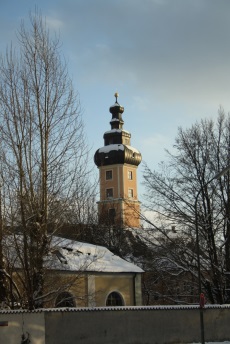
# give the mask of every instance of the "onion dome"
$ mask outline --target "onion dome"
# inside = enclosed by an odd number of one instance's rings
[[[118,93],[115,93],[116,100],[115,104],[111,106],[109,110],[112,115],[112,118],[110,122],[111,130],[104,133],[104,147],[98,149],[94,156],[94,162],[98,167],[107,165],[120,164],[128,164],[138,166],[142,160],[141,153],[130,145],[131,134],[127,131],[123,129],[124,122],[122,118],[122,115],[124,111],[124,107],[120,106],[117,100],[118,96]]]

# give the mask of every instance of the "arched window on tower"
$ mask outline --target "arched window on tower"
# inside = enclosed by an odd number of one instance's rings
[[[116,292],[111,292],[108,296],[106,302],[106,306],[124,306],[124,301],[120,293]]]

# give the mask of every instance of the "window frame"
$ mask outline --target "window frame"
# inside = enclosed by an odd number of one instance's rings
[[[128,198],[134,198],[134,189],[132,188],[128,188]]]
[[[109,208],[108,211],[108,215],[109,221],[113,224],[115,224],[116,213],[116,209],[114,208]]]
[[[114,197],[114,188],[106,188],[106,198],[108,199],[109,198],[110,199]],[[110,189],[111,191],[111,195],[108,195],[109,191]]]
[[[106,307],[114,307],[125,306],[125,302],[123,297],[121,293],[117,291],[112,291],[107,295],[105,305],[106,303]]]
[[[128,170],[128,180],[133,180],[133,171],[132,170]]]
[[[105,179],[108,180],[112,180],[113,178],[113,170],[106,170],[105,173]],[[111,177],[108,178],[108,174],[111,173]]]

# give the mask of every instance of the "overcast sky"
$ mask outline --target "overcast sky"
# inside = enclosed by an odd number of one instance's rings
[[[63,53],[68,63],[70,74],[79,93],[82,106],[84,110],[83,115],[89,144],[92,148],[92,155],[97,148],[103,146],[103,133],[110,129],[110,118],[109,107],[115,102],[114,93],[118,90],[120,103],[125,109],[123,117],[125,123],[124,128],[132,133],[131,144],[142,152],[143,159],[154,170],[159,162],[165,160],[164,148],[171,148],[179,126],[188,127],[201,118],[216,118],[220,104],[228,113],[230,105],[230,0],[40,0],[36,2],[32,0],[0,0],[0,51],[4,53],[6,46],[15,40],[15,32],[19,27],[21,19],[28,19],[29,12],[37,6],[51,28],[60,32]],[[139,171],[139,185],[142,180],[142,168],[140,164]]]

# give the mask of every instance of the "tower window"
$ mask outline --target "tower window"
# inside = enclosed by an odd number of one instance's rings
[[[132,171],[128,171],[128,179],[131,180],[133,179],[133,172]]]
[[[112,198],[113,196],[113,188],[108,188],[110,189],[106,189],[106,197],[108,198]]]
[[[133,198],[133,189],[128,189],[128,198]]]
[[[110,208],[108,211],[109,220],[111,224],[115,224],[116,210],[114,208]]]
[[[111,180],[112,178],[112,170],[107,170],[106,173],[106,180]]]

